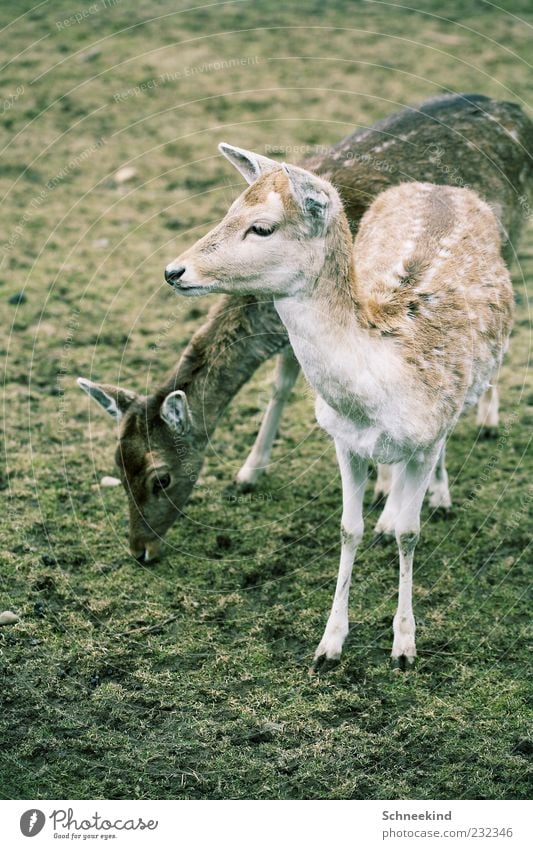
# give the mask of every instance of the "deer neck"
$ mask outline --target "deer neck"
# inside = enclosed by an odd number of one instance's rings
[[[342,212],[332,223],[326,237],[324,261],[317,278],[308,282],[297,295],[277,299],[274,304],[287,329],[293,349],[307,379],[320,396],[332,406],[339,409],[344,406],[345,398],[348,394],[358,409],[368,361],[368,352],[371,341],[365,319],[364,298],[360,292],[354,264],[352,239],[345,216]]]
[[[356,272],[353,255],[353,239],[345,213],[341,211],[336,217],[327,232],[324,263],[319,276],[311,292],[311,299],[318,305],[326,309],[325,316],[331,315],[336,323],[357,322],[358,318],[362,311],[362,300],[359,293]]]
[[[340,212],[331,224],[325,238],[324,262],[316,279],[308,280],[302,290],[295,295],[276,299],[275,306],[287,329],[294,347],[293,337],[302,332],[304,337],[316,331],[322,334],[332,333],[331,340],[337,339],[339,331],[349,327],[351,333],[358,328],[363,334],[364,316],[363,300],[359,292],[353,257],[353,241],[344,212]]]
[[[234,396],[262,363],[288,345],[288,338],[285,330],[272,306],[272,300],[261,301],[253,297],[239,297],[223,296],[210,312],[207,322],[196,332],[180,359],[176,368],[156,393],[158,402],[176,388],[185,391],[195,426],[195,439],[199,445],[205,445],[216,427],[218,420]]]

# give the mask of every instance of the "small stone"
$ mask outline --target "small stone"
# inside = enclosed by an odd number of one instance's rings
[[[137,170],[131,166],[124,166],[117,171],[114,176],[114,180],[116,184],[120,185],[125,183],[129,181],[134,178],[137,174]]]
[[[93,61],[98,58],[101,54],[101,50],[98,48],[93,48],[89,50],[82,53],[78,56],[79,61],[88,62]]]
[[[98,248],[105,248],[109,246],[109,239],[104,237],[93,240],[93,247]]]
[[[100,482],[100,486],[105,487],[115,487],[120,485],[121,483],[120,479],[112,476],[103,476]]]
[[[20,620],[19,616],[18,616],[11,611],[7,610],[0,614],[0,626],[15,624]]]
[[[23,292],[19,292],[14,294],[10,297],[8,302],[12,305],[20,305],[26,303],[27,297]]]

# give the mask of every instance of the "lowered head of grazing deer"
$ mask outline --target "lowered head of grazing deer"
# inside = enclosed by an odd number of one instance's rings
[[[275,297],[295,295],[319,276],[324,265],[327,234],[331,221],[344,211],[339,195],[331,184],[298,167],[279,163],[257,154],[222,144],[218,148],[244,176],[251,185],[232,205],[221,223],[165,268],[165,279],[180,294],[191,296],[219,292],[235,294],[252,292]],[[346,239],[339,240],[338,250],[346,252],[346,244],[351,244],[348,224],[343,213],[340,222]]]
[[[266,308],[269,304],[253,298],[232,299],[227,297],[218,300],[211,310],[208,319],[195,333],[183,352],[174,370],[147,397],[115,386],[78,378],[78,385],[118,423],[118,442],[115,457],[121,480],[128,497],[130,550],[134,556],[145,562],[156,558],[163,535],[181,515],[200,473],[207,445],[221,415],[231,399],[260,364],[287,346],[287,336],[274,310]]]
[[[119,424],[119,437],[115,455],[115,462],[129,502],[129,542],[132,555],[141,561],[148,562],[156,557],[162,537],[180,514],[197,479],[203,460],[203,444],[195,437],[193,420],[185,393],[181,390],[163,391],[146,397],[108,384],[100,384],[80,377],[77,384],[104,409]],[[185,457],[187,462],[179,462],[180,457]]]

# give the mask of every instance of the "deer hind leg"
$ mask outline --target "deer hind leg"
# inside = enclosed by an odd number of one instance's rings
[[[447,512],[451,506],[451,498],[448,483],[448,476],[445,463],[445,444],[443,446],[431,475],[428,488],[430,497],[429,500],[430,507]]]
[[[423,461],[412,459],[401,464],[399,476],[401,480],[401,507],[397,516],[395,532],[399,553],[399,585],[397,610],[393,620],[394,640],[391,654],[393,666],[403,669],[413,666],[416,656],[415,632],[416,628],[412,605],[413,559],[420,532],[420,513],[423,500],[442,445],[426,456]]]
[[[382,464],[377,464],[377,476],[374,488],[372,503],[374,507],[381,505],[390,493],[392,481],[392,469],[390,465]]]
[[[263,418],[257,437],[249,455],[237,475],[236,480],[238,484],[244,487],[253,487],[268,465],[270,460],[273,442],[275,438],[283,409],[297,378],[300,368],[290,345],[279,356],[274,379],[272,395]]]
[[[376,537],[394,537],[397,517],[401,506],[401,493],[403,482],[401,471],[401,464],[394,464],[383,468],[388,468],[390,471],[390,490],[383,510],[374,528],[374,533]]]
[[[348,633],[348,609],[349,593],[353,564],[357,548],[363,536],[363,501],[367,475],[367,461],[353,454],[341,442],[336,441],[337,457],[341,474],[343,503],[341,526],[341,555],[338,575],[332,607],[323,636],[316,650],[309,673],[315,673],[329,661],[337,661],[340,657],[344,641]]]
[[[498,390],[496,385],[491,385],[482,396],[478,404],[476,422],[480,429],[480,436],[483,438],[494,438],[498,436],[499,414],[499,399]]]

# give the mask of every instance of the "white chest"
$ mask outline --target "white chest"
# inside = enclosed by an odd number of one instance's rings
[[[307,379],[318,394],[316,409],[318,423],[331,435],[351,445],[357,453],[384,462],[395,462],[415,446],[431,440],[427,425],[427,416],[418,404],[411,374],[390,339],[372,338],[359,327],[356,321],[339,326],[328,316],[318,312],[314,303],[294,298],[286,298],[275,301],[276,309],[287,329],[292,346]]]

